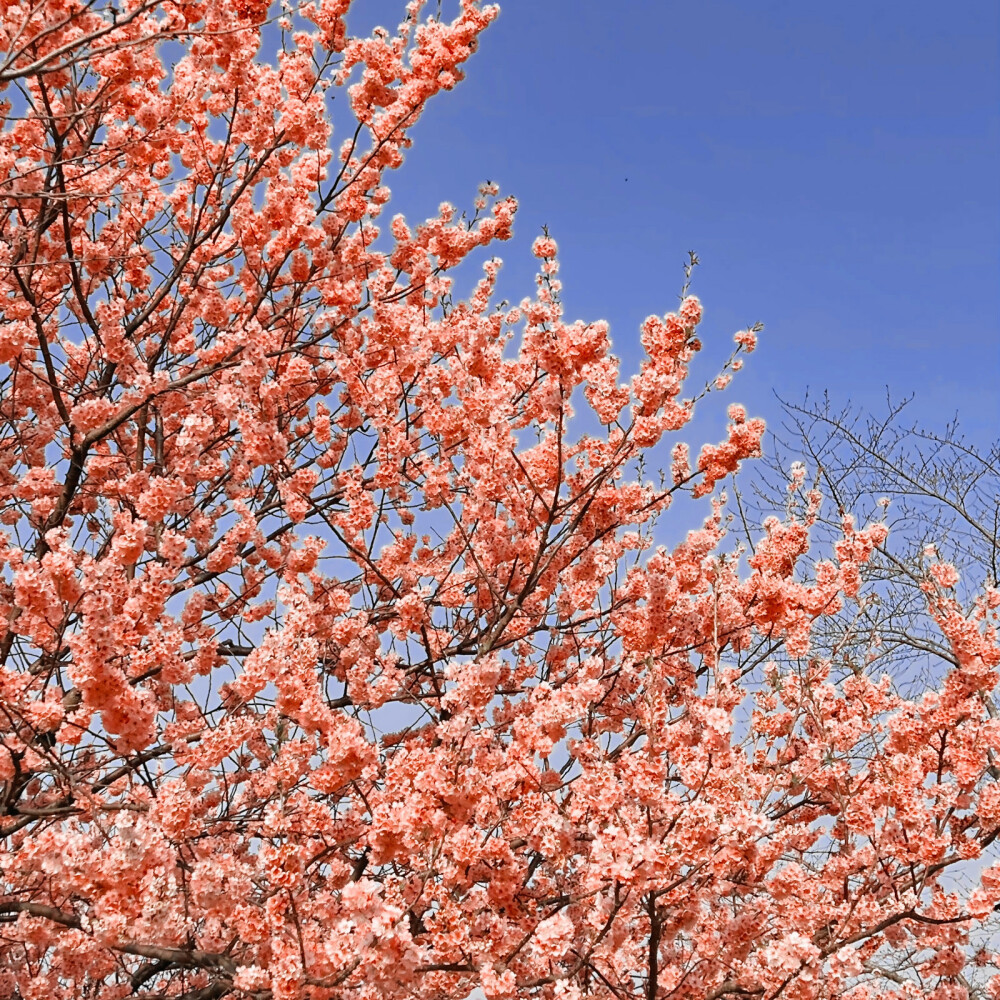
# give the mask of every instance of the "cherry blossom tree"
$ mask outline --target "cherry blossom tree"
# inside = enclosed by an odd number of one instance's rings
[[[823,499],[793,470],[791,503],[743,548],[729,540],[720,483],[760,451],[764,423],[731,404],[727,438],[692,457],[678,435],[755,346],[757,330],[743,330],[708,390],[683,396],[703,309],[695,297],[642,323],[640,370],[623,382],[605,324],[564,320],[555,241],[537,238],[538,287],[515,308],[497,302],[498,260],[489,258],[464,298],[454,292],[481,250],[510,237],[516,204],[486,183],[464,215],[448,204],[423,224],[379,220],[419,115],[438,91],[452,89],[497,9],[463,0],[453,15],[410,2],[398,31],[352,37],[347,0],[318,0],[278,12],[258,0],[2,0],[0,82],[5,88],[0,169],[0,995],[15,998],[462,998],[466,996],[680,1000],[1000,996],[989,919],[1000,899],[1000,867],[989,856],[1000,825],[997,587],[959,604],[954,566],[931,559],[919,591],[953,662],[938,687],[904,698],[889,677],[836,673],[828,646],[810,644],[820,626],[864,602],[861,574],[888,529],[842,517],[828,552],[808,554]],[[656,526],[680,490],[705,498],[705,522],[673,548],[657,545]]]

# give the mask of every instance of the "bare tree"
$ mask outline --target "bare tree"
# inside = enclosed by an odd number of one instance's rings
[[[779,427],[770,431],[764,459],[742,472],[734,490],[733,512],[743,538],[752,549],[762,517],[808,501],[808,491],[818,489],[825,499],[813,528],[812,558],[829,556],[846,514],[860,524],[883,517],[891,530],[886,541],[865,566],[858,603],[849,605],[835,618],[819,621],[814,637],[815,655],[830,656],[841,670],[889,671],[900,688],[915,690],[938,678],[955,659],[928,614],[923,585],[930,566],[940,558],[954,564],[962,576],[955,593],[967,604],[984,586],[996,587],[1000,578],[1000,441],[985,449],[967,440],[956,417],[939,430],[929,430],[910,418],[911,397],[895,402],[887,392],[884,411],[877,416],[849,403],[839,407],[825,394],[795,402],[782,399],[783,418]],[[790,468],[796,461],[806,465],[806,480],[790,487]]]

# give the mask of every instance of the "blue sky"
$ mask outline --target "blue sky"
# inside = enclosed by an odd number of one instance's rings
[[[638,360],[638,325],[646,315],[674,308],[688,249],[702,257],[692,289],[706,304],[705,355],[722,359],[737,328],[760,319],[766,324],[760,347],[725,395],[765,418],[779,415],[772,390],[798,400],[807,386],[876,409],[888,388],[895,397],[916,393],[912,414],[935,428],[956,412],[974,440],[989,442],[1000,425],[1000,6],[993,0],[891,3],[746,0],[675,3],[658,0],[506,0],[457,90],[434,100],[413,133],[416,142],[393,185],[392,209],[416,220],[432,213],[441,199],[468,207],[479,182],[489,177],[520,201],[515,240],[498,249],[505,262],[502,291],[515,302],[533,288],[530,243],[545,223],[559,243],[567,318],[610,319],[615,349],[629,372]],[[348,24],[357,31],[379,21],[393,27],[404,4],[385,0],[357,0]],[[715,406],[714,435],[721,431],[723,406]]]

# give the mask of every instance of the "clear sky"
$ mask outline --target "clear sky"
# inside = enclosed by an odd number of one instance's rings
[[[760,349],[724,396],[767,418],[779,413],[771,390],[799,400],[806,386],[876,408],[888,385],[894,396],[917,393],[912,414],[937,427],[957,411],[964,426],[981,443],[995,438],[1000,421],[1000,9],[995,0],[881,2],[774,0],[501,0],[501,14],[468,64],[466,82],[432,102],[416,130],[406,165],[393,180],[393,206],[414,221],[433,212],[442,199],[467,208],[480,181],[489,178],[520,200],[515,241],[498,249],[505,262],[503,292],[515,302],[533,289],[530,243],[545,223],[559,243],[567,319],[610,319],[616,349],[628,374],[637,362],[638,322],[675,306],[687,250],[696,249],[702,260],[692,289],[706,304],[705,351],[722,358],[737,327],[764,320]],[[379,22],[394,28],[403,0],[357,0],[349,22],[355,31]],[[715,431],[721,431],[723,407],[716,406]]]

